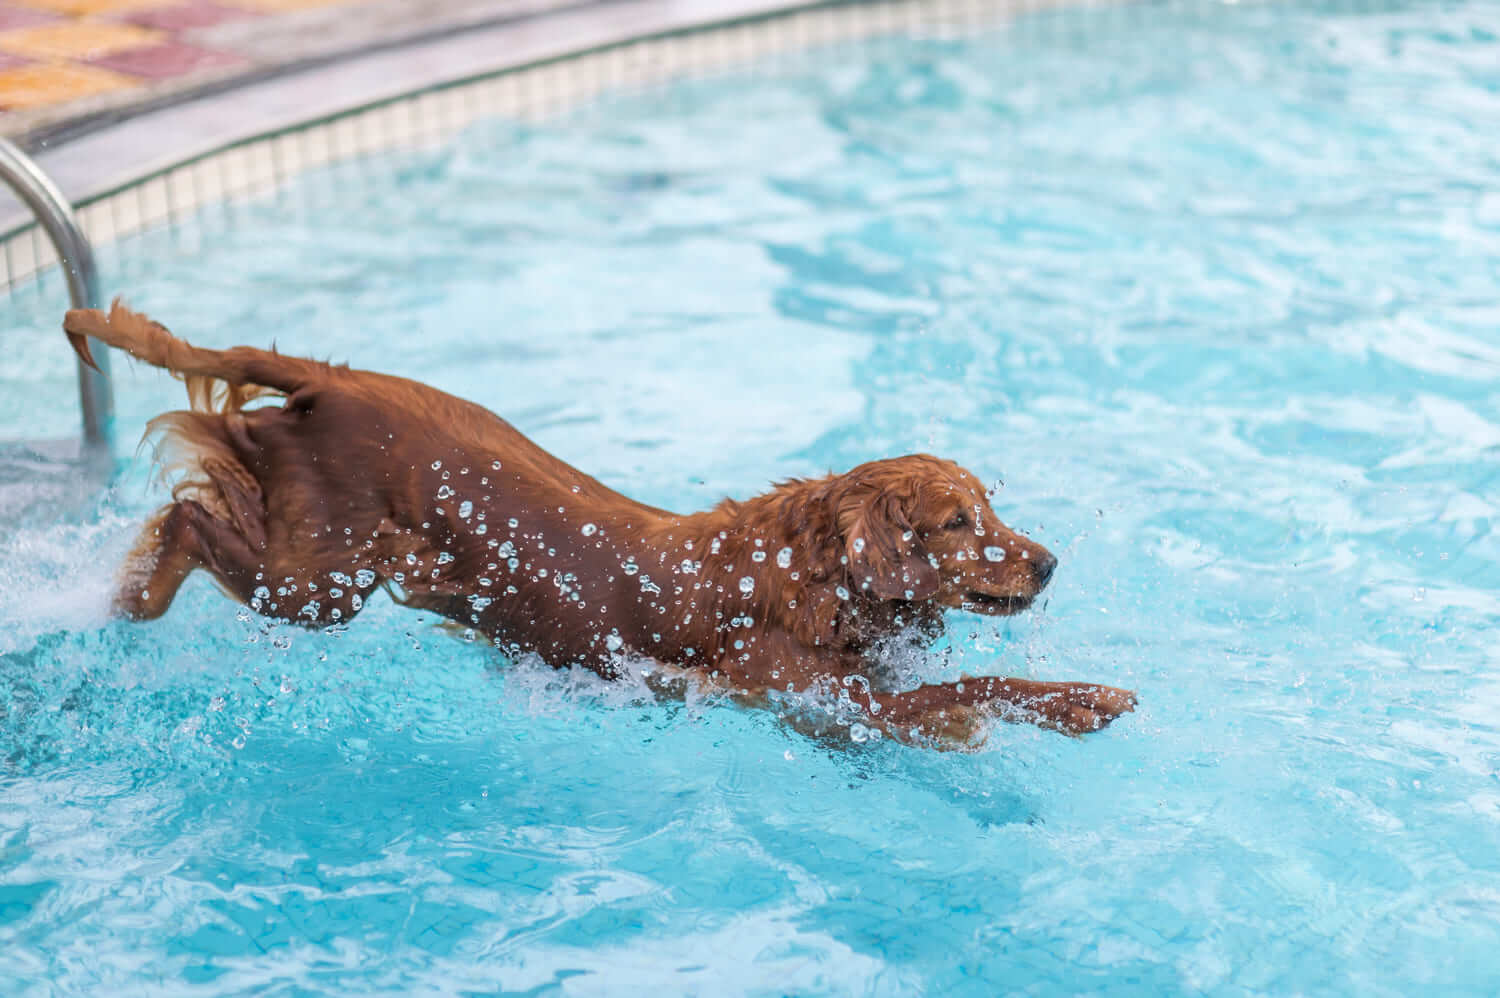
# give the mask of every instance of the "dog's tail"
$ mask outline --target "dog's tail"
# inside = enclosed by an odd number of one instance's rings
[[[63,326],[71,344],[83,362],[95,367],[87,337],[93,337],[153,366],[164,368],[185,381],[193,408],[202,411],[235,412],[252,399],[265,395],[287,395],[327,377],[332,365],[248,347],[237,347],[221,351],[196,347],[171,334],[163,325],[128,309],[116,298],[108,313],[95,309],[74,309],[66,313]]]

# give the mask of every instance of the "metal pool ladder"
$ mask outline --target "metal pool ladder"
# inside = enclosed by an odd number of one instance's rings
[[[50,239],[66,276],[71,303],[74,308],[99,308],[97,271],[91,246],[80,228],[72,208],[57,186],[38,164],[11,141],[0,136],[0,176],[30,209]],[[77,359],[80,406],[82,415],[84,450],[107,450],[113,411],[112,389],[108,374],[108,350],[96,348],[92,353],[100,368],[96,371]]]

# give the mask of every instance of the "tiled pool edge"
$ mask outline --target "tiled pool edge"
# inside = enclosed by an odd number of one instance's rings
[[[961,29],[1055,6],[1095,6],[1099,0],[883,0],[812,4],[799,0],[618,0],[363,55],[147,113],[38,152],[36,158],[78,208],[79,223],[96,246],[184,218],[205,206],[272,190],[308,169],[385,150],[412,148],[443,141],[477,119],[496,116],[535,118],[563,111],[607,90],[629,89],[742,65],[810,47],[910,30]],[[7,294],[57,264],[51,245],[18,204],[0,215],[0,291]]]

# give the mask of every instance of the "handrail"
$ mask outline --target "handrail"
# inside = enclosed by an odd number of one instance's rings
[[[97,271],[91,246],[80,228],[72,208],[58,187],[36,163],[10,140],[0,137],[0,176],[31,210],[51,241],[66,276],[72,308],[99,308]],[[92,353],[99,367],[97,371],[78,359],[77,364],[85,448],[107,449],[113,410],[112,388],[108,375],[108,350],[96,349]]]

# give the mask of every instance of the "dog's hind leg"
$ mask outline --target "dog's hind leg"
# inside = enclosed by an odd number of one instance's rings
[[[115,612],[134,620],[154,619],[165,613],[183,582],[196,568],[207,568],[219,583],[245,603],[253,601],[257,574],[264,575],[261,557],[232,523],[212,516],[199,502],[188,498],[165,507],[145,527],[135,548],[127,559],[114,602]]]
[[[291,568],[286,557],[277,562],[264,548],[251,543],[238,523],[218,516],[194,499],[182,499],[165,508],[144,528],[138,545],[126,561],[113,607],[119,615],[136,620],[155,619],[165,613],[183,582],[195,569],[204,568],[229,595],[266,617],[316,627],[347,623],[355,617],[381,580],[374,570],[324,570],[297,559]]]

